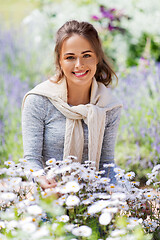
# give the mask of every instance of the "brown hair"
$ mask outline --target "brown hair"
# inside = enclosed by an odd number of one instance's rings
[[[115,73],[107,60],[103,50],[102,47],[101,41],[96,30],[93,26],[93,25],[87,22],[79,22],[75,20],[71,20],[73,21],[67,21],[57,32],[56,36],[55,55],[55,61],[57,73],[57,81],[61,80],[64,74],[62,70],[61,71],[60,60],[60,54],[62,45],[65,39],[70,38],[73,34],[77,34],[83,37],[89,41],[93,48],[95,52],[98,59],[97,70],[95,76],[96,80],[103,83],[107,86],[112,83],[113,78],[113,74],[115,76],[118,81],[117,75]]]

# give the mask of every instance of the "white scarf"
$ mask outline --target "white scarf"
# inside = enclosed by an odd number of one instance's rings
[[[66,118],[66,125],[64,146],[63,159],[67,158],[67,156],[72,155],[77,157],[80,163],[82,159],[83,148],[84,142],[83,129],[81,119],[88,125],[88,159],[94,163],[97,170],[99,169],[99,164],[104,133],[105,127],[106,112],[118,106],[122,107],[122,105],[112,94],[110,89],[106,87],[103,83],[97,82],[94,77],[91,88],[91,92],[90,103],[85,105],[81,104],[77,106],[69,106],[67,102],[67,85],[65,77],[60,82],[56,83],[51,80],[48,80],[41,83],[34,88],[25,95],[23,100],[22,107],[23,108],[26,97],[30,94],[36,94],[46,96],[51,102]]]

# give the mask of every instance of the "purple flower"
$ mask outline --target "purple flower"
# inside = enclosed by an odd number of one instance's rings
[[[108,30],[111,31],[115,30],[115,27],[113,25],[112,26],[110,22],[108,25]]]
[[[96,16],[98,15],[94,15],[93,14],[92,19],[96,21],[100,20],[100,17]]]
[[[100,6],[100,11],[102,15],[102,17],[110,19],[112,22],[115,18],[115,17],[111,12],[110,10],[106,10],[104,6]],[[112,12],[113,12],[113,11],[112,10]]]

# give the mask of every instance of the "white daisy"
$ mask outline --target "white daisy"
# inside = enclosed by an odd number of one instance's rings
[[[80,201],[80,200],[77,196],[73,195],[71,195],[67,197],[66,201],[66,205],[70,207],[70,206],[74,206],[79,205]]]
[[[160,164],[159,164],[155,166],[154,167],[152,170],[152,172],[159,171],[160,169]]]
[[[42,209],[40,206],[36,205],[32,205],[27,208],[27,212],[32,215],[41,215],[43,210]]]
[[[103,164],[103,167],[106,168],[110,167],[114,167],[116,165],[113,163],[109,163],[107,164]]]
[[[5,174],[8,169],[4,168],[0,168],[0,175],[4,174],[4,172]]]
[[[14,166],[15,164],[15,162],[11,161],[7,160],[9,161],[5,161],[4,164],[7,166]]]
[[[99,199],[110,199],[111,197],[112,196],[106,193],[98,193],[97,196]]]
[[[103,208],[102,213],[108,213],[106,212],[113,213],[117,213],[118,212],[118,208],[116,207],[108,207],[104,209]]]
[[[46,165],[55,165],[56,161],[56,159],[54,158],[52,158],[46,161]]]
[[[110,178],[102,177],[100,180],[100,182],[106,184],[110,182]]]
[[[27,223],[26,223],[21,226],[22,230],[28,233],[32,233],[36,231],[36,229],[37,229],[35,224],[31,222]]]
[[[43,225],[41,228],[37,229],[37,231],[35,231],[32,235],[32,239],[42,239],[44,237],[48,237],[50,234],[48,229],[46,228],[48,227]],[[52,236],[53,238],[53,235]]]
[[[0,221],[0,229],[1,229],[6,227],[4,222],[2,221]]]
[[[10,220],[12,221],[7,222],[7,229],[11,230],[18,227],[18,222],[15,220]]]
[[[74,228],[77,226],[74,224],[67,224],[63,227],[68,231],[71,232],[73,229]]]
[[[69,216],[67,215],[60,215],[62,216],[58,216],[57,219],[58,222],[64,222],[65,223],[69,221]]]
[[[125,177],[128,179],[133,179],[135,177],[135,173],[133,172],[129,172],[125,174]]]
[[[66,190],[66,192],[71,193],[69,192],[74,192],[75,193],[79,191],[80,190],[80,186],[78,182],[74,181],[69,181],[71,182],[67,182],[66,186],[65,184]]]
[[[88,214],[94,214],[99,212],[103,210],[101,209],[104,209],[107,205],[108,207],[108,201],[106,200],[100,200],[96,202],[95,203],[88,207]]]
[[[114,172],[123,174],[123,173],[126,171],[120,168],[116,167],[115,169],[114,167]]]
[[[148,192],[144,194],[146,199],[150,200],[154,198],[156,196],[152,193],[154,192]]]
[[[125,235],[126,234],[126,230],[124,229],[115,229],[115,230],[111,232],[111,236],[113,237],[122,236],[120,235]]]
[[[11,192],[2,192],[0,196],[0,199],[3,201],[7,201],[5,202],[10,201],[15,201],[17,199],[17,195]]]
[[[53,229],[54,233],[59,225],[59,223],[55,223],[55,221],[52,225],[52,231]]]
[[[106,213],[102,213],[99,218],[99,223],[102,225],[107,225],[111,222],[112,218],[112,215],[108,212],[104,212]]]
[[[23,163],[26,164],[27,162],[27,160],[23,158],[21,158],[20,157],[19,162],[23,164]]]
[[[90,227],[83,225],[82,226],[75,228],[72,230],[72,234],[76,236],[89,237],[92,233],[92,229]]]
[[[33,173],[34,178],[35,177],[39,177],[45,174],[44,170],[42,169],[34,172]]]
[[[126,200],[126,194],[121,192],[115,192],[117,193],[112,193],[112,199],[115,199]]]
[[[20,220],[19,221],[19,225],[21,226],[27,223],[33,222],[32,221],[33,218],[30,216],[26,216],[28,217],[25,217]]]

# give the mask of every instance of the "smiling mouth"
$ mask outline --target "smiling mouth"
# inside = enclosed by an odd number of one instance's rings
[[[86,75],[89,71],[88,69],[87,71],[83,72],[79,72],[75,73],[77,72],[71,72],[77,77],[82,77]]]

